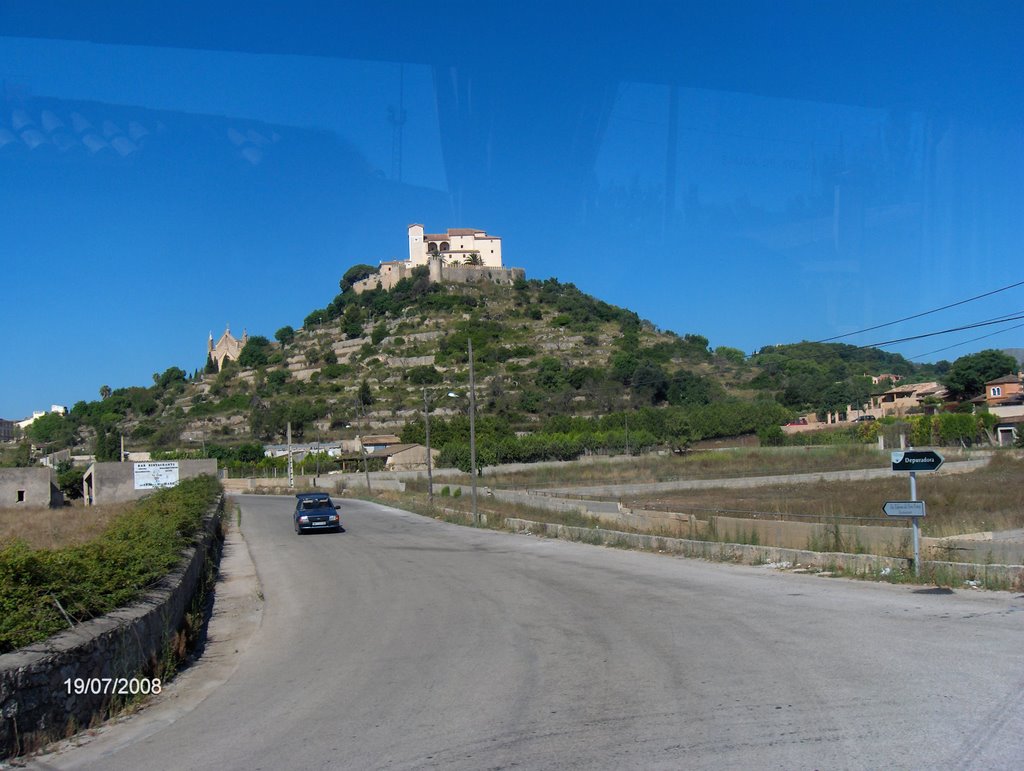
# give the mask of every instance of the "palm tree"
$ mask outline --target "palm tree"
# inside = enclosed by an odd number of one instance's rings
[[[99,390],[99,393],[102,400],[104,400],[111,395],[111,388],[107,385],[102,385]]]
[[[483,266],[483,261],[481,255],[477,252],[472,252],[466,256],[465,261],[465,265]]]

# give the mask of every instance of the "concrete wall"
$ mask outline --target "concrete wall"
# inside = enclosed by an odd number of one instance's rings
[[[334,494],[340,494],[351,488],[366,489],[365,475],[361,473],[347,473],[316,476],[312,475],[294,475],[294,487],[289,487],[287,475],[274,477],[227,479],[221,481],[226,492],[239,493],[268,492],[285,495],[309,489],[319,489]],[[392,473],[371,472],[371,491],[405,491],[405,483],[395,477],[401,472]]]
[[[816,544],[838,544],[842,546],[841,551],[882,555],[908,557],[912,555],[912,529],[907,527],[858,525],[836,525],[817,523],[715,516],[709,519],[719,540],[749,543],[756,540],[759,544],[798,549],[807,549]]]
[[[386,467],[390,470],[417,470],[426,468],[426,457],[427,459],[426,447],[422,445],[415,445],[414,447],[398,452],[389,457],[386,462]],[[431,452],[432,464],[436,462],[440,452],[439,450],[432,448]]]
[[[585,542],[610,544],[719,560],[727,560],[749,564],[786,563],[820,567],[828,566],[858,572],[866,572],[887,567],[896,570],[907,570],[908,559],[872,555],[817,552],[779,547],[684,539],[655,535],[623,532],[598,528],[576,527],[506,518],[506,526],[514,530]]]
[[[37,507],[59,507],[63,505],[63,496],[56,484],[56,473],[52,467],[32,467],[28,468],[0,468],[0,508]]]
[[[86,504],[102,504],[135,500],[148,495],[152,489],[135,489],[135,467],[133,463],[104,462],[93,464],[86,473],[84,484],[86,488]],[[179,480],[191,478],[202,475],[217,476],[217,461],[213,458],[199,460],[178,460]]]
[[[205,517],[201,532],[194,545],[185,552],[179,569],[165,578],[160,587],[150,592],[137,604],[85,622],[37,644],[0,656],[0,759],[33,750],[47,742],[65,736],[67,731],[89,726],[96,720],[105,718],[114,700],[111,694],[69,694],[64,681],[69,678],[137,678],[155,676],[155,668],[183,621],[186,612],[202,580],[207,563],[219,557],[222,499]]]
[[[512,530],[589,543],[615,545],[717,560],[723,560],[749,564],[801,565],[823,569],[836,569],[861,574],[869,574],[884,571],[907,571],[912,569],[912,561],[905,558],[835,552],[819,552],[779,547],[693,540],[645,534],[629,533],[603,529],[577,527],[512,518],[506,518],[505,525]],[[965,580],[974,580],[985,585],[996,582],[1002,583],[1018,591],[1024,587],[1024,565],[982,565],[922,560],[922,571],[932,571]]]
[[[933,559],[984,564],[1024,564],[1024,528],[1000,533],[986,532],[943,538],[922,538],[921,544],[922,552]]]
[[[756,541],[760,544],[783,548],[808,549],[813,545],[834,543],[838,528],[839,541],[848,550],[909,557],[911,552],[911,531],[907,527],[835,525],[827,524],[714,516],[702,520],[689,513],[628,508],[614,501],[556,498],[530,491],[514,491],[478,486],[478,495],[490,497],[510,503],[552,511],[578,513],[606,526],[681,537],[702,538],[714,531],[716,540]],[[470,494],[469,485],[461,484],[462,496]]]

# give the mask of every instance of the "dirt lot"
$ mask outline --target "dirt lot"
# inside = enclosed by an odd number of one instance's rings
[[[85,542],[101,534],[112,519],[127,508],[128,504],[87,507],[79,505],[53,509],[44,508],[0,509],[0,547],[11,540],[21,538],[34,548],[54,549]]]
[[[887,520],[880,507],[888,500],[908,500],[909,484],[906,474],[894,474],[891,479],[854,482],[822,482],[742,489],[716,489],[665,493],[649,496],[636,496],[622,502],[626,505],[700,514],[725,510],[756,513],[815,515],[824,517],[853,516]],[[999,454],[984,469],[970,473],[946,476],[918,473],[918,498],[927,502],[927,515],[922,522],[923,534],[939,537],[971,532],[1024,528],[1024,459]],[[817,466],[803,470],[821,470]]]

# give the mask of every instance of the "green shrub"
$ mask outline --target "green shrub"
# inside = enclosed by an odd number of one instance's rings
[[[761,446],[780,446],[784,444],[786,439],[785,435],[780,426],[774,425],[760,427],[756,432]]]
[[[200,477],[183,481],[175,487],[155,492],[116,519],[100,537],[83,545],[51,551],[31,548],[22,541],[14,541],[0,549],[0,653],[5,653],[45,638],[68,626],[56,603],[79,622],[95,617],[132,602],[181,562],[183,550],[193,538],[203,516],[220,492],[219,484],[213,477]]]
[[[420,365],[409,368],[405,373],[405,377],[406,381],[413,385],[417,385],[436,384],[442,382],[442,375],[436,368],[431,365]]]
[[[450,496],[451,492],[450,488],[447,484],[441,489],[440,494],[442,497],[446,497]]]
[[[462,493],[462,491],[461,487],[456,487],[452,493],[452,497],[461,497]]]

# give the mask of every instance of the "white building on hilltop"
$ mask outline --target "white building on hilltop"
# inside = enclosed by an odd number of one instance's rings
[[[37,420],[49,413],[56,413],[62,415],[66,415],[68,410],[66,406],[53,404],[48,411],[33,411],[32,416],[15,422],[20,429],[25,429]]]
[[[429,281],[433,283],[491,283],[501,285],[512,285],[516,280],[525,279],[525,271],[521,268],[504,268],[502,262],[501,237],[488,235],[484,230],[464,228],[449,229],[443,234],[425,234],[423,225],[413,224],[408,227],[409,260],[381,262],[376,273],[351,285],[356,294],[373,289],[391,290],[402,279],[412,277],[414,270],[426,267]]]
[[[431,256],[439,256],[445,265],[477,265],[489,267],[502,267],[501,238],[489,235],[483,230],[465,228],[449,229],[443,234],[425,234],[423,225],[413,224],[408,227],[409,249],[409,262],[416,266],[427,265]]]

